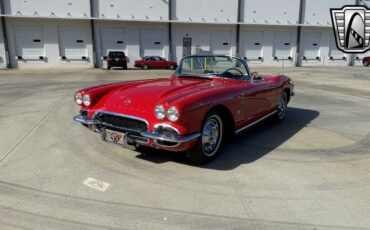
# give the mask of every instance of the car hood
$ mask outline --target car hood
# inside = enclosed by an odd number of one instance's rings
[[[209,79],[184,78],[172,77],[173,78],[150,80],[127,83],[116,89],[108,95],[106,97],[104,101],[104,107],[110,111],[121,112],[125,112],[129,114],[146,113],[152,114],[155,106],[160,104],[170,106],[174,104],[175,102],[185,98],[198,92],[203,92],[215,89],[223,86],[222,81],[209,80]]]

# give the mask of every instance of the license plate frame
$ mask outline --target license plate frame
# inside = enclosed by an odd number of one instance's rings
[[[102,133],[102,139],[106,142],[113,144],[121,145],[125,145],[126,143],[126,133],[113,130],[108,129],[104,129],[104,130]]]

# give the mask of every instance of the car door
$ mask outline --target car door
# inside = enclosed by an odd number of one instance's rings
[[[157,66],[156,61],[154,57],[149,57],[146,62],[149,67],[152,68],[157,68]]]
[[[276,96],[276,91],[274,94],[273,84],[265,82],[264,80],[255,80],[246,84],[246,86],[241,96],[240,96],[243,100],[242,104],[245,116],[247,123],[253,122],[261,118],[266,115],[271,111],[272,107],[271,102]]]
[[[160,58],[159,63],[159,68],[167,68],[168,63],[167,63],[166,59],[160,57],[159,60]]]
[[[163,59],[160,57],[153,57],[155,61],[154,60],[154,64],[155,68],[164,68],[164,64],[165,64]]]

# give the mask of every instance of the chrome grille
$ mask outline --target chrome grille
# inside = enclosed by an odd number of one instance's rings
[[[117,114],[99,112],[95,115],[95,119],[99,122],[99,125],[103,126],[107,126],[113,128],[131,132],[139,133],[143,132],[148,131],[148,127],[147,123],[143,120],[129,116]]]

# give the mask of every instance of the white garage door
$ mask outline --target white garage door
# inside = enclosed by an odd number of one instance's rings
[[[83,57],[87,57],[88,55],[87,47],[86,34],[87,32],[82,29],[83,28],[75,27],[59,27],[59,35],[60,51],[60,55],[67,58],[68,59],[80,59]]]
[[[330,44],[329,57],[335,60],[336,59],[343,59],[344,56],[345,58],[345,54],[337,48],[336,40],[334,35],[332,35],[331,38]]]
[[[263,37],[263,31],[248,31],[244,33],[243,46],[243,50],[242,55],[248,59],[257,59],[260,57],[262,57]]]
[[[279,59],[287,59],[290,57],[292,57],[292,45],[293,33],[288,31],[282,31],[278,32],[275,32],[274,35],[274,49],[273,56]]]
[[[355,54],[355,60],[361,61],[359,60],[361,60],[365,57],[366,57],[370,56],[370,52],[365,52],[367,53]]]
[[[110,51],[124,51],[127,56],[126,49],[126,30],[123,28],[102,28],[101,31],[101,51],[103,56],[107,56]]]
[[[163,30],[157,29],[146,29],[144,30],[140,30],[140,54],[142,57],[145,56],[164,56],[163,34]]]
[[[217,55],[231,55],[231,39],[232,35],[231,31],[212,31],[211,34],[211,50],[212,54]]]
[[[304,32],[306,33],[302,33],[302,51],[303,57],[306,57],[306,59],[315,59],[320,56],[320,47],[321,37],[321,33],[317,32]]]
[[[21,57],[26,59],[28,58],[37,59],[41,56],[43,57],[45,53],[44,48],[43,31],[42,26],[17,26],[13,29],[15,30],[16,50],[16,56],[21,56]]]

